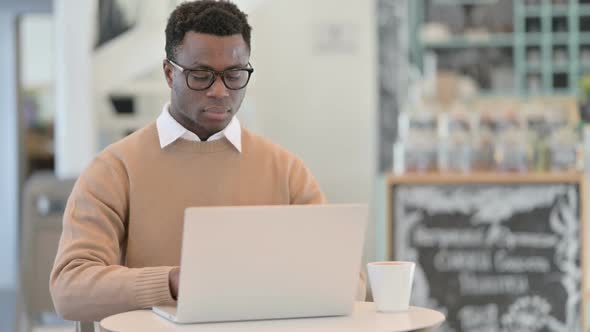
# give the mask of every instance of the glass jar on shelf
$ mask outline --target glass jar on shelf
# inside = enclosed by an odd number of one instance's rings
[[[580,140],[573,126],[569,123],[564,109],[557,108],[547,112],[548,132],[547,144],[548,150],[548,170],[553,171],[564,171],[573,170],[577,168],[580,159],[579,152]]]
[[[580,152],[580,145],[578,136],[575,132],[574,129],[568,126],[563,127],[554,131],[548,141],[549,171],[569,171],[576,170],[581,159]]]
[[[467,112],[451,112],[441,116],[441,120],[439,124],[439,142],[438,165],[439,170],[443,171],[460,172],[470,172],[473,168],[473,154],[474,150],[472,136],[472,123],[471,118]]]
[[[501,172],[525,172],[530,169],[531,151],[528,139],[522,123],[515,110],[509,110],[506,112],[498,115],[496,125],[494,151],[494,158],[497,170]]]
[[[403,150],[404,168],[406,172],[429,172],[437,170],[437,115],[432,112],[420,111],[407,114],[408,123],[407,134],[402,138],[403,142]]]

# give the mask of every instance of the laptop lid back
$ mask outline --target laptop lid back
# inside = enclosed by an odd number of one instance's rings
[[[368,209],[366,205],[291,205],[287,206],[206,207],[186,208],[182,247],[180,285],[177,318],[178,322],[204,322],[344,315],[351,313],[357,289],[365,234],[368,218]]]

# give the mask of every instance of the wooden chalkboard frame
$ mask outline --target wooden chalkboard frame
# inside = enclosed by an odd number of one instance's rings
[[[581,303],[582,331],[587,331],[588,325],[586,310],[590,296],[587,279],[588,275],[588,229],[585,203],[586,199],[586,180],[583,172],[547,172],[525,173],[492,173],[482,172],[480,173],[411,173],[400,175],[392,174],[387,177],[387,220],[385,232],[385,245],[387,249],[386,256],[387,260],[393,260],[395,256],[393,239],[395,230],[394,209],[395,187],[399,185],[448,185],[511,184],[576,184],[579,188],[580,228],[582,232],[580,260],[582,274],[581,283]]]

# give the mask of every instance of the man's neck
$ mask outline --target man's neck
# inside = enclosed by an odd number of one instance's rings
[[[202,134],[189,129],[192,132],[199,137],[200,140],[204,142],[208,140],[211,136],[215,134],[216,133],[210,134]]]

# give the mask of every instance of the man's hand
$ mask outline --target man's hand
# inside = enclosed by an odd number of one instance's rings
[[[171,295],[174,300],[177,300],[179,285],[179,280],[180,268],[176,267],[169,271],[169,287]]]

